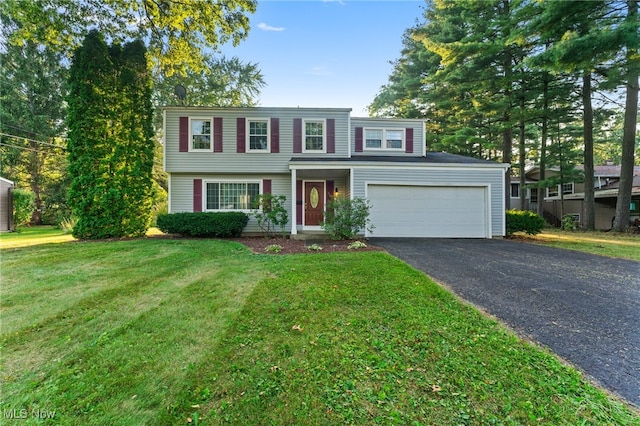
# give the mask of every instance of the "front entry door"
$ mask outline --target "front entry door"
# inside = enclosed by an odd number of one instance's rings
[[[319,226],[323,220],[324,204],[324,182],[305,182],[304,216],[305,217],[304,226]]]

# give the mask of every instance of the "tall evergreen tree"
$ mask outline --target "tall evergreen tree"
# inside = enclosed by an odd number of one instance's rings
[[[626,77],[626,98],[622,145],[622,158],[620,182],[616,206],[616,213],[613,225],[613,229],[620,232],[626,231],[630,220],[630,207],[633,182],[634,155],[636,139],[638,112],[638,96],[639,86],[638,77],[640,70],[640,60],[639,56],[640,39],[638,32],[639,25],[638,14],[638,0],[627,0],[628,11],[626,19],[621,28],[626,49],[625,61]]]
[[[150,218],[153,158],[151,87],[144,46],[139,42],[130,43],[123,49],[116,45],[109,48],[96,30],[87,35],[81,47],[76,50],[70,70],[67,124],[69,128],[68,150],[69,154],[69,172],[72,180],[69,192],[69,200],[78,221],[74,229],[74,236],[84,239],[92,239],[143,235],[148,226]]]

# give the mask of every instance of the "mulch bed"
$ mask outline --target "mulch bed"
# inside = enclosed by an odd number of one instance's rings
[[[231,239],[245,245],[256,254],[286,254],[309,253],[319,253],[349,251],[383,251],[384,249],[370,244],[366,239],[354,240],[342,240],[338,241],[330,240],[309,240],[305,241],[286,238],[256,237],[243,237]],[[348,246],[355,241],[363,241],[368,247],[355,249],[349,249]],[[265,251],[267,247],[275,244],[282,246],[281,252]],[[308,247],[314,244],[320,246],[323,250],[310,250]]]

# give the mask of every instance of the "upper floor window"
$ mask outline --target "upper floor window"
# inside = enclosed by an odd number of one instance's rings
[[[191,133],[190,136],[190,151],[212,151],[212,119],[206,119],[192,118],[190,128]]]
[[[304,152],[325,152],[326,148],[325,141],[325,124],[324,120],[305,120],[303,128],[304,130]]]
[[[404,150],[404,130],[388,129],[365,129],[364,133],[365,145],[365,149],[372,150]]]
[[[569,194],[573,194],[574,192],[574,184],[572,183],[565,183],[565,184],[554,186],[547,188],[547,197],[557,197],[560,195],[560,191],[562,188],[562,194],[566,195]]]
[[[573,194],[574,192],[574,184],[572,183],[566,183],[568,184],[563,184],[562,187],[563,194]]]
[[[247,147],[248,147],[247,151],[265,152],[269,152],[269,147],[270,143],[269,136],[269,119],[247,119],[248,126],[248,131],[247,136],[248,140]]]
[[[260,182],[206,182],[206,211],[217,210],[249,210],[253,208],[253,204],[260,191]]]

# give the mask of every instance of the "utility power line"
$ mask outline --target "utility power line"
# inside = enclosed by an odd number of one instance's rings
[[[38,140],[24,137],[0,132],[0,136],[4,136],[12,138],[19,140],[24,140],[41,144],[47,146],[49,146],[59,148],[66,150],[66,147],[61,145],[54,144]]]

